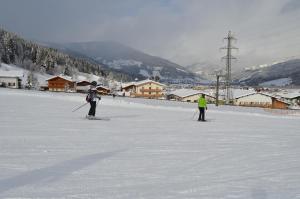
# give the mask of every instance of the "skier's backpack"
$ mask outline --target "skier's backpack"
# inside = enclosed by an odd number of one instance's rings
[[[87,93],[86,100],[87,102],[91,102],[92,99],[91,98],[90,92],[88,95]]]

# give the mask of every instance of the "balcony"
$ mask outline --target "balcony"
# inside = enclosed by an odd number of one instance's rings
[[[164,90],[160,89],[140,89],[140,92],[161,92]]]

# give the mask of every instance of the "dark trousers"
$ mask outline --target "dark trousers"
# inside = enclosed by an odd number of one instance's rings
[[[90,104],[90,109],[88,115],[93,116],[95,116],[96,108],[96,101],[91,101]]]
[[[204,121],[205,121],[205,108],[203,107],[199,107],[199,116],[198,121],[201,121],[199,120]]]

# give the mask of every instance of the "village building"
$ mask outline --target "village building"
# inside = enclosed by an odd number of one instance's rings
[[[74,82],[71,77],[65,76],[59,75],[61,76],[55,76],[46,80],[48,83],[48,87],[49,91],[71,92],[75,92],[76,90],[75,80]]]
[[[296,92],[287,92],[277,93],[276,96],[277,97],[282,100],[290,103],[294,106],[300,106],[300,91]]]
[[[76,92],[83,93],[87,93],[90,88],[91,83],[88,81],[84,80],[82,81],[76,82]]]
[[[168,94],[167,97],[168,100],[172,100],[186,102],[198,102],[199,97],[203,95],[201,94],[204,94],[207,102],[210,103],[214,103],[215,101],[215,97],[205,92],[197,90],[187,89],[180,89],[173,91]]]
[[[0,87],[15,88],[21,88],[22,84],[21,86],[22,79],[20,78],[23,77],[23,72],[19,71],[1,71],[0,74]]]
[[[108,88],[104,86],[97,86],[96,89],[98,93],[102,95],[106,95],[110,94],[110,91],[112,91]]]
[[[234,103],[234,105],[240,106],[257,107],[265,108],[282,109],[288,109],[288,108],[290,104],[274,97],[268,94],[262,93],[251,93],[253,94],[249,94],[245,95],[235,98]]]
[[[158,82],[151,80],[144,80],[142,81],[137,82],[133,82],[123,85],[122,86],[122,91],[124,96],[136,97],[147,98],[155,99],[162,98],[164,95],[164,87],[166,86]]]

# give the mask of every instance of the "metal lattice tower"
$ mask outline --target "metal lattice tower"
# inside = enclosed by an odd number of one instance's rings
[[[225,83],[225,90],[226,88],[225,98],[226,104],[228,104],[232,101],[233,97],[231,86],[232,81],[231,74],[231,68],[232,60],[237,58],[232,56],[232,50],[236,50],[239,48],[234,47],[232,44],[233,41],[236,41],[236,39],[232,34],[230,30],[228,33],[228,36],[223,39],[226,40],[227,40],[227,46],[226,46],[220,49],[225,49],[227,52],[226,56],[225,56],[221,58],[226,60],[226,66]]]

